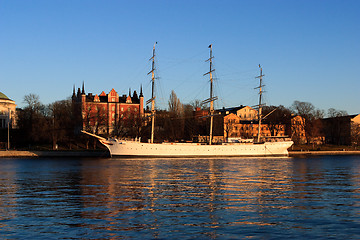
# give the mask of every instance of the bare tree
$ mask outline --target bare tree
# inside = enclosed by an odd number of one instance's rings
[[[93,119],[95,126],[95,134],[99,134],[99,130],[100,130],[106,127],[107,119],[108,119],[107,116],[106,112],[103,108],[99,107],[97,107],[96,110],[93,115]]]
[[[263,115],[267,117],[263,120],[267,123],[272,136],[277,136],[279,131],[285,130],[285,134],[289,135],[291,130],[290,129],[292,115],[291,110],[288,109],[281,105],[279,106],[267,106],[263,107]],[[283,126],[289,127],[287,129],[283,129]]]
[[[167,130],[170,136],[170,140],[174,140],[172,141],[178,140],[183,138],[184,133],[184,129],[185,121],[184,123],[183,105],[178,98],[173,89],[170,95],[168,103],[169,107],[169,114],[171,122],[167,121],[166,120],[166,125],[169,129]]]
[[[45,107],[40,101],[40,97],[38,95],[34,94],[29,94],[24,96],[24,102],[28,105],[25,107],[33,112],[37,112],[39,113],[44,111]]]
[[[330,118],[337,117],[346,116],[349,114],[346,111],[342,110],[337,110],[333,108],[329,108],[331,109],[328,109],[327,116]]]
[[[322,134],[322,125],[320,121],[317,121],[320,119],[324,117],[324,111],[322,110],[316,109],[312,103],[306,102],[294,101],[293,105],[292,103],[291,109],[292,109],[294,114],[297,115],[301,116],[305,121],[304,122],[305,126],[304,127],[306,135],[307,142],[310,143],[316,138],[320,137]]]
[[[88,131],[98,134],[102,133],[104,132],[99,130],[104,130],[107,126],[107,120],[108,118],[106,112],[102,107],[98,107],[94,105],[88,105],[83,111],[83,122],[85,130]]]
[[[184,104],[183,107],[184,128],[184,134],[182,138],[188,140],[192,140],[192,138],[195,134],[197,130],[194,116],[193,106],[190,104]]]
[[[48,117],[50,120],[50,127],[52,134],[53,149],[57,149],[56,148],[59,142],[71,149],[71,141],[74,136],[75,122],[72,109],[72,102],[69,98],[68,100],[57,101],[51,104],[47,107],[49,112],[48,113]]]
[[[305,119],[309,119],[313,117],[315,109],[314,105],[308,102],[306,102],[294,101],[291,107],[292,110],[298,115],[305,118]]]
[[[193,110],[196,110],[197,108],[204,109],[205,105],[203,104],[201,100],[197,99],[195,99],[195,100],[190,103],[190,104],[193,108]]]
[[[181,116],[183,109],[183,107],[174,90],[172,90],[168,103],[169,107],[169,111],[170,113],[174,113],[177,116]]]
[[[24,97],[24,101],[27,105],[23,110],[19,116],[18,121],[19,127],[23,132],[27,139],[28,143],[35,143],[44,141],[49,138],[49,124],[46,117],[46,108],[40,101],[38,95],[34,94],[29,94]]]

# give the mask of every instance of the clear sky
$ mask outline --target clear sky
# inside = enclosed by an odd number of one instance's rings
[[[205,60],[209,57],[208,45],[213,43],[213,49],[216,83],[215,93],[220,97],[216,107],[246,105],[256,105],[258,96],[255,88],[259,83],[255,78],[259,73],[258,64],[263,66],[266,105],[282,105],[289,107],[295,100],[313,103],[316,108],[326,110],[332,108],[346,111],[350,114],[360,113],[360,84],[358,72],[360,61],[360,0],[301,0],[259,0],[255,1],[229,0],[220,1],[204,0],[122,1],[115,0],[0,0],[0,90],[22,107],[24,96],[31,93],[39,95],[42,103],[46,104],[71,97],[74,84],[79,88],[85,81],[85,90],[94,94],[107,93],[113,88],[121,95],[129,93],[129,88],[138,91],[142,84],[146,100],[150,97],[150,61],[153,44],[157,41],[157,104],[165,108],[172,89],[184,104],[197,99],[207,99],[209,94],[208,76],[203,76],[209,67]]]

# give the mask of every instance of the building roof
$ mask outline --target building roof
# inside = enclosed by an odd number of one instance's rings
[[[15,101],[7,97],[4,93],[0,92],[0,100],[9,101],[15,103]]]
[[[346,119],[350,119],[354,118],[360,114],[355,114],[353,115],[349,115],[334,117],[324,118],[321,120],[329,121],[333,120]]]
[[[0,92],[0,99],[8,100],[12,100],[8,98],[4,93]]]
[[[241,106],[235,107],[225,108],[225,107],[221,109],[219,109],[215,110],[223,114],[227,114],[227,112],[230,113],[235,113],[235,115],[237,111],[247,106],[239,105]]]

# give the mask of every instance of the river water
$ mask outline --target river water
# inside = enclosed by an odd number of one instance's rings
[[[130,159],[35,158],[31,159],[20,158],[0,159],[0,239],[249,239],[285,239],[289,238],[302,239],[360,239],[360,156],[326,156],[307,158],[252,158],[210,159]]]

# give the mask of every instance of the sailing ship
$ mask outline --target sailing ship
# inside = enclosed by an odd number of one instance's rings
[[[151,137],[148,143],[140,142],[140,139],[135,140],[122,140],[114,138],[105,138],[83,131],[82,132],[97,138],[109,151],[111,156],[136,157],[239,157],[262,156],[288,156],[287,149],[294,143],[290,140],[282,139],[278,139],[271,141],[263,141],[261,137],[262,105],[262,76],[262,70],[260,67],[260,78],[259,93],[258,118],[259,122],[258,127],[258,135],[256,141],[244,141],[226,142],[219,144],[212,144],[213,138],[214,101],[218,99],[213,94],[213,64],[212,45],[209,45],[210,52],[210,56],[207,60],[210,65],[210,70],[203,75],[209,75],[210,79],[210,97],[202,102],[205,103],[210,103],[210,131],[208,143],[171,143],[167,142],[159,143],[154,143],[155,112],[155,96],[154,92],[155,80],[155,43],[153,47],[153,53],[150,59],[152,62],[152,70],[147,74],[151,74],[152,91],[152,95],[147,104],[151,103]]]

